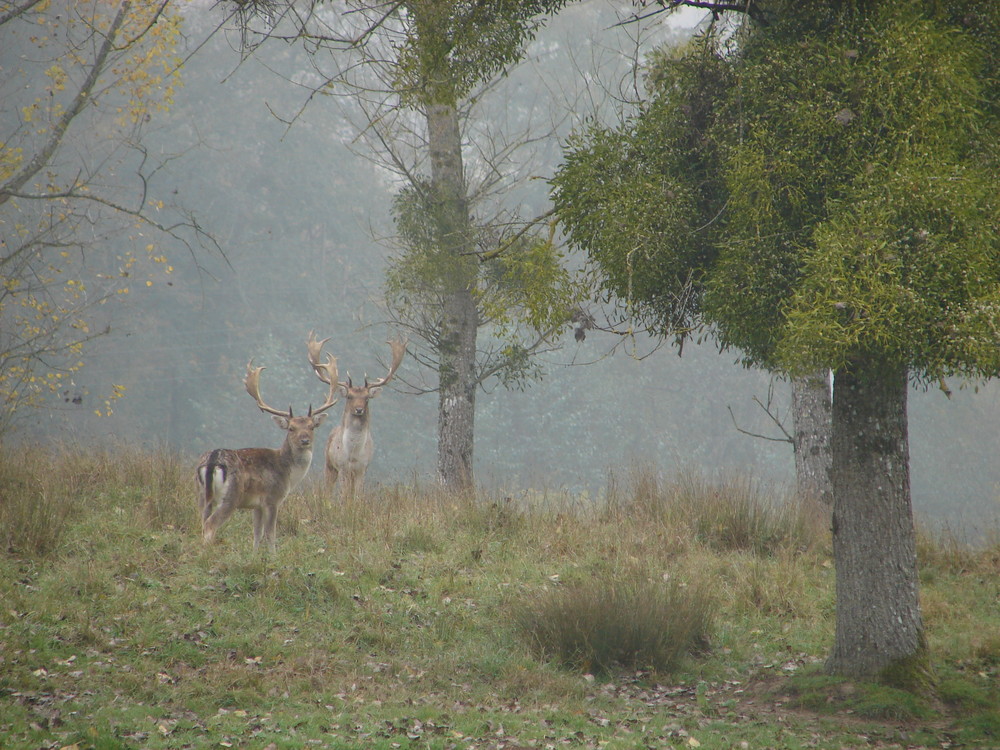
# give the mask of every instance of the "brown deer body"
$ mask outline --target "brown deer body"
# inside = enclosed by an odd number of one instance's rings
[[[345,397],[345,409],[340,423],[331,433],[326,446],[325,474],[329,487],[340,481],[340,495],[342,499],[349,498],[362,491],[366,472],[374,452],[374,441],[372,436],[369,403],[393,377],[405,353],[406,342],[398,339],[391,342],[392,359],[387,375],[383,378],[369,382],[366,375],[363,385],[355,386],[348,375],[347,382],[329,381],[329,370],[320,363],[319,358],[323,345],[328,339],[317,341],[311,332],[308,344],[310,360],[318,377]]]
[[[196,473],[204,543],[212,544],[218,531],[236,510],[244,509],[253,511],[254,551],[265,541],[271,550],[275,545],[275,532],[278,510],[292,489],[296,487],[308,471],[312,460],[314,431],[326,416],[325,411],[336,403],[335,389],[331,386],[326,402],[317,410],[310,409],[306,416],[294,417],[291,408],[286,412],[275,410],[265,404],[260,397],[258,379],[262,367],[254,368],[251,361],[247,366],[245,386],[262,411],[271,414],[275,422],[286,434],[284,444],[278,449],[261,448],[219,449],[207,451],[200,457]],[[326,363],[318,365],[336,383],[336,361],[331,357]]]

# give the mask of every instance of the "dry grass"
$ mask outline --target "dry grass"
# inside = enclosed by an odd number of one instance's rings
[[[639,465],[632,467],[622,476],[611,475],[606,502],[606,514],[609,519],[640,518],[682,531],[686,537],[720,552],[743,551],[755,554],[772,554],[787,548],[812,548],[824,538],[822,513],[811,507],[790,502],[767,486],[742,477],[727,478],[719,482],[710,482],[695,474],[685,474],[666,482],[654,468]]]
[[[6,553],[31,557],[44,557],[56,549],[66,528],[69,514],[73,507],[71,489],[66,484],[63,477],[53,475],[49,458],[35,451],[27,451],[17,454],[0,456],[0,486],[3,490],[0,506],[0,541]]]

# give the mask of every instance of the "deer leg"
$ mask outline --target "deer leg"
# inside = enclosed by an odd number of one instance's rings
[[[328,459],[325,464],[325,486],[327,490],[327,495],[325,502],[327,507],[331,507],[331,500],[330,498],[338,481],[339,472]]]
[[[214,497],[208,497],[206,492],[203,492],[199,498],[199,504],[203,526],[207,520],[213,513],[217,507],[216,498]]]
[[[341,480],[340,491],[340,497],[341,501],[348,501],[354,498],[354,477],[350,470],[345,471]]]
[[[265,507],[253,507],[253,513],[254,551],[258,550],[262,539],[265,535],[266,515],[267,508]]]
[[[276,536],[277,506],[267,505],[262,509],[264,518],[263,523],[263,538],[267,543],[269,550],[273,552],[276,546]]]
[[[213,487],[211,486],[212,478],[208,473],[199,467],[198,476],[198,486],[199,490],[198,501],[199,512],[203,524],[214,509],[214,494],[212,494]]]
[[[216,533],[229,518],[236,509],[235,504],[228,501],[228,498],[224,498],[219,504],[208,516],[203,519],[203,540],[205,544],[211,544],[214,540]]]
[[[328,486],[332,488],[338,480],[338,470],[329,462],[326,463],[325,479]]]

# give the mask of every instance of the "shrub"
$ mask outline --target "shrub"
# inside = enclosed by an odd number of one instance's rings
[[[707,648],[711,626],[713,605],[709,597],[696,588],[675,583],[633,579],[611,578],[586,581],[534,595],[521,602],[516,609],[514,621],[534,652],[542,658],[552,658],[571,668],[607,673],[623,669],[648,669],[663,673],[675,670],[685,656]]]

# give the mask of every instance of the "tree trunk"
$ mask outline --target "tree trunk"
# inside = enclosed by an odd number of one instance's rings
[[[907,373],[904,367],[880,368],[867,363],[836,372],[834,383],[832,439],[834,507],[833,518],[833,543],[836,571],[836,627],[834,647],[825,667],[829,673],[856,679],[875,680],[908,688],[927,687],[929,673],[919,601],[914,529],[910,495],[907,419]]]
[[[438,240],[448,258],[448,270],[442,274],[444,300],[438,349],[439,369],[438,468],[440,481],[449,489],[463,489],[473,484],[473,458],[476,379],[476,340],[478,328],[478,309],[475,296],[478,269],[470,238],[470,223],[464,177],[458,112],[454,102],[428,104],[427,118],[435,217],[438,224]]]
[[[808,375],[792,379],[792,409],[794,428],[793,444],[795,461],[797,493],[801,500],[811,499],[819,501],[825,508],[833,505],[831,438],[831,398],[827,370],[821,370]]]

